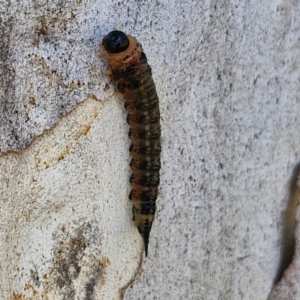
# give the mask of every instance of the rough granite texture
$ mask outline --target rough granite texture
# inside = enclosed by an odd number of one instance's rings
[[[74,299],[213,300],[300,300],[300,238],[299,188],[296,184],[300,159],[300,1],[192,1],[124,1],[55,0],[51,1],[0,1],[0,151],[0,299],[41,299],[70,300]],[[103,57],[98,57],[100,40],[112,29],[120,29],[137,37],[142,44],[152,69],[160,100],[162,133],[162,161],[160,194],[157,202],[158,210],[151,234],[148,259],[143,259],[143,246],[140,236],[131,221],[131,205],[128,199],[130,168],[128,129],[122,99],[106,77],[107,63]]]

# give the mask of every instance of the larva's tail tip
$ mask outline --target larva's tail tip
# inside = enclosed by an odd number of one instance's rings
[[[149,239],[152,223],[153,222],[148,222],[145,227],[145,224],[142,224],[144,226],[138,226],[138,230],[141,236],[144,243],[144,249],[146,258],[148,255],[148,249]]]
[[[147,244],[145,243],[144,242],[145,248],[145,257],[149,256],[148,255],[148,242]]]
[[[146,234],[142,235],[142,236],[144,244],[145,257],[149,256],[148,255],[148,248],[149,238],[149,234]]]

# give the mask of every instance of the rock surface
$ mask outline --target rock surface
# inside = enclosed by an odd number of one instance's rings
[[[296,1],[264,1],[252,3],[248,1],[127,1],[25,1],[2,2],[0,9],[0,200],[0,299],[149,299],[295,300],[300,298],[299,223],[299,189],[297,185],[300,157],[300,40],[300,3]],[[126,117],[121,97],[106,77],[107,61],[99,55],[101,38],[113,29],[120,29],[136,37],[142,44],[152,70],[160,100],[162,133],[162,161],[160,194],[157,202],[158,210],[151,233],[148,258],[144,260],[142,241],[131,220],[131,205],[128,199],[130,173]]]

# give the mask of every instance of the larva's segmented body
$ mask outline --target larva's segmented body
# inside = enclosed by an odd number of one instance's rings
[[[132,158],[130,165],[132,172],[130,179],[132,187],[129,197],[133,202],[133,220],[144,241],[146,257],[148,252],[148,248],[149,236],[156,209],[155,203],[157,196],[159,182],[160,156],[161,149],[160,138],[161,133],[160,124],[159,102],[152,76],[151,70],[141,46],[134,37],[128,36],[122,32],[118,31],[112,31],[103,39],[102,43],[107,53],[107,56],[112,73],[112,78],[117,85],[117,89],[123,94],[125,101],[125,108],[127,112],[127,122],[130,126],[129,135],[131,142],[130,151]]]

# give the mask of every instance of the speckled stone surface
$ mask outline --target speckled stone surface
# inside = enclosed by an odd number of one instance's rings
[[[248,1],[104,1],[25,1],[2,2],[0,9],[0,148],[2,154],[0,158],[0,299],[145,299],[232,300],[299,299],[299,214],[294,201],[291,218],[286,218],[292,195],[298,187],[290,185],[300,160],[300,41],[300,4],[296,1],[264,1],[252,3]],[[148,258],[143,260],[143,244],[131,220],[131,205],[128,199],[130,173],[126,117],[121,96],[115,92],[105,73],[108,67],[104,57],[99,56],[101,38],[113,29],[120,29],[136,37],[142,44],[151,66],[160,101],[162,133],[162,163],[158,210],[151,233]],[[283,258],[287,236],[293,236],[293,227],[289,223],[296,224],[294,258],[281,280],[278,276]],[[291,228],[287,235],[282,228]]]

